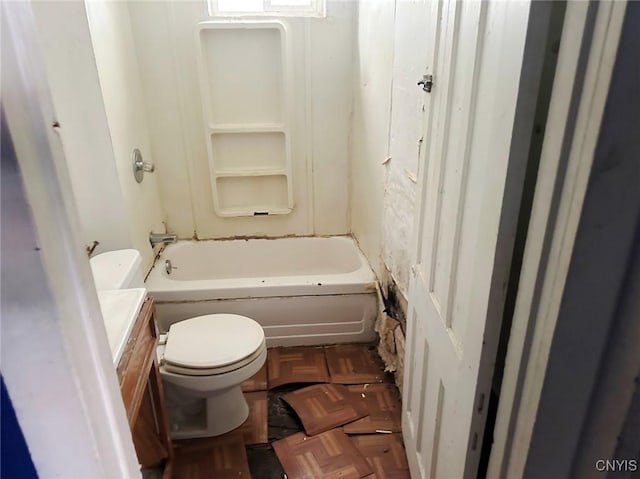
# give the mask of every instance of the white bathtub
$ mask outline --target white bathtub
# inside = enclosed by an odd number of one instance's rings
[[[246,315],[258,321],[264,327],[268,346],[286,346],[370,341],[374,339],[373,325],[378,311],[375,274],[351,237],[311,237],[267,239],[200,241],[186,241],[167,246],[146,280],[146,288],[156,300],[159,328],[166,331],[172,323],[198,315],[226,312]],[[173,268],[168,275],[165,270],[165,260],[170,260]]]

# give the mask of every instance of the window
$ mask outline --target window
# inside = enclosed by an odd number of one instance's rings
[[[325,0],[208,0],[209,12],[210,16],[247,16],[251,15],[284,16],[319,17],[325,17]]]

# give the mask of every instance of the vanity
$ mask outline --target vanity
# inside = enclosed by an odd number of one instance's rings
[[[117,371],[121,392],[139,463],[144,468],[157,468],[164,465],[163,478],[170,478],[173,458],[173,450],[170,437],[163,390],[156,353],[157,339],[158,334],[155,319],[153,298],[147,296],[133,325],[117,367]]]
[[[156,351],[158,340],[158,331],[156,326],[154,299],[147,294],[142,278],[140,255],[136,250],[121,250],[101,254],[91,259],[91,265],[110,350],[116,371],[138,461],[143,470],[143,477],[146,469],[161,470],[164,466],[162,478],[171,478],[173,460],[173,451]]]

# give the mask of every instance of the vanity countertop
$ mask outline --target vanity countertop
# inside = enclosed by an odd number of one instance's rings
[[[105,290],[98,291],[98,297],[105,325],[114,365],[118,365],[130,334],[147,294],[146,288],[131,288],[133,289]]]

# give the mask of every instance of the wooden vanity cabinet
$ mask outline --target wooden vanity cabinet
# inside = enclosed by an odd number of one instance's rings
[[[158,333],[155,321],[154,298],[148,297],[144,302],[126,345],[124,352],[117,367],[117,371],[122,395],[139,463],[145,468],[164,466],[163,478],[170,478],[173,458],[173,449],[169,433],[169,427],[164,398],[163,388],[156,353]]]

